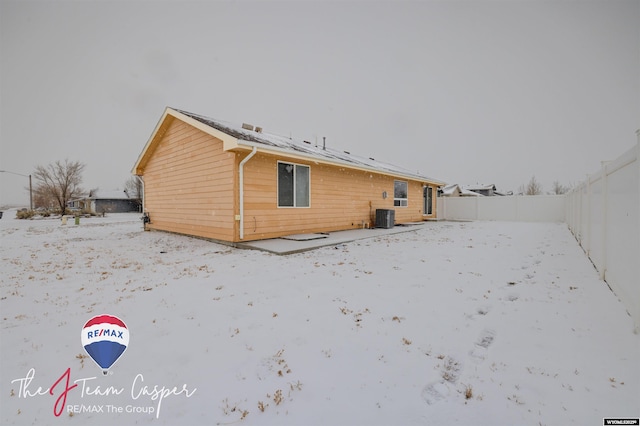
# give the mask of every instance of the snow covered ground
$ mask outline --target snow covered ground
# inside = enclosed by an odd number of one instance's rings
[[[139,215],[117,214],[61,225],[60,219],[16,220],[10,211],[0,220],[1,298],[0,424],[112,425],[117,424],[204,425],[229,424],[328,425],[572,425],[600,425],[603,417],[637,417],[640,413],[640,336],[632,333],[633,323],[620,302],[598,275],[564,224],[496,222],[430,222],[414,232],[383,236],[287,256],[240,249],[167,233],[143,232]],[[97,314],[115,315],[125,322],[131,335],[128,349],[105,376],[84,351],[79,337],[84,323]]]

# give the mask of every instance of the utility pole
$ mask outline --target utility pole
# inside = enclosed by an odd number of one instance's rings
[[[28,177],[29,181],[29,191],[30,197],[29,195],[30,201],[30,210],[33,210],[33,201],[32,182],[32,178],[31,174],[27,175],[22,174],[5,170],[0,170],[0,173],[7,173],[25,177]]]

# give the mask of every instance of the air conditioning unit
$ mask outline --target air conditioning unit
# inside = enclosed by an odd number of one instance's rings
[[[376,209],[376,213],[375,228],[381,228],[388,229],[393,228],[395,220],[395,210],[389,209]]]

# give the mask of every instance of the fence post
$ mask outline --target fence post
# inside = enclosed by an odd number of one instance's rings
[[[585,244],[583,247],[586,252],[588,257],[590,257],[590,253],[591,231],[590,233],[591,225],[591,184],[590,179],[591,179],[590,175],[587,175],[586,184],[586,215],[585,222],[586,226],[585,233]]]
[[[447,203],[446,199],[449,197],[439,197],[441,198],[440,202],[442,203],[442,212],[443,218],[444,220],[448,220],[447,211]]]
[[[578,235],[578,241],[582,247],[583,241],[582,216],[583,215],[582,208],[583,193],[582,193],[584,184],[580,186],[579,193],[574,201],[574,209],[577,209],[577,213],[575,216],[575,225],[576,231]],[[576,205],[577,202],[580,205]]]
[[[478,200],[480,197],[476,196],[478,197],[474,197],[475,199],[475,216],[474,220],[478,220],[479,211]]]
[[[636,153],[636,158],[635,162],[636,164],[638,181],[637,184],[640,190],[640,129],[635,131],[637,136]],[[640,308],[636,304],[636,309],[634,321],[634,334],[640,334]],[[640,195],[638,198],[638,210],[640,213]],[[638,215],[638,229],[640,229],[640,215]],[[640,239],[640,235],[635,237]],[[636,267],[640,270],[640,266]],[[636,303],[640,303],[640,301],[636,301]],[[640,247],[640,240],[639,242],[638,242]]]
[[[601,208],[602,208],[603,225],[602,228],[602,250],[603,254],[602,265],[601,270],[599,275],[602,280],[606,280],[607,258],[607,238],[608,234],[607,230],[608,226],[607,218],[608,190],[608,177],[609,171],[608,166],[608,162],[603,163],[602,169],[603,175],[602,180],[603,178],[603,197],[602,195],[603,200]]]
[[[584,237],[583,233],[582,220],[583,213],[582,208],[584,184],[583,182],[579,187],[579,192],[576,196],[576,198],[574,201],[574,208],[578,210],[576,210],[575,221],[575,232],[577,236],[578,241],[581,247],[583,246],[583,241]]]

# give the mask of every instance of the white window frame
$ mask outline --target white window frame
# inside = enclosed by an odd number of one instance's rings
[[[396,180],[394,180],[394,207],[408,207],[408,181]],[[395,189],[397,183],[404,183],[406,188],[406,198],[400,198],[396,197],[396,193]]]
[[[277,208],[311,208],[311,168],[309,165],[301,164],[285,161],[278,160],[276,169],[277,195]],[[280,202],[279,167],[280,164],[292,165],[294,167],[293,176],[293,206],[281,206]],[[296,171],[298,167],[304,167],[308,169],[308,180],[307,184],[308,194],[308,205],[304,206],[298,206],[297,200],[296,189],[297,182],[296,177]]]

